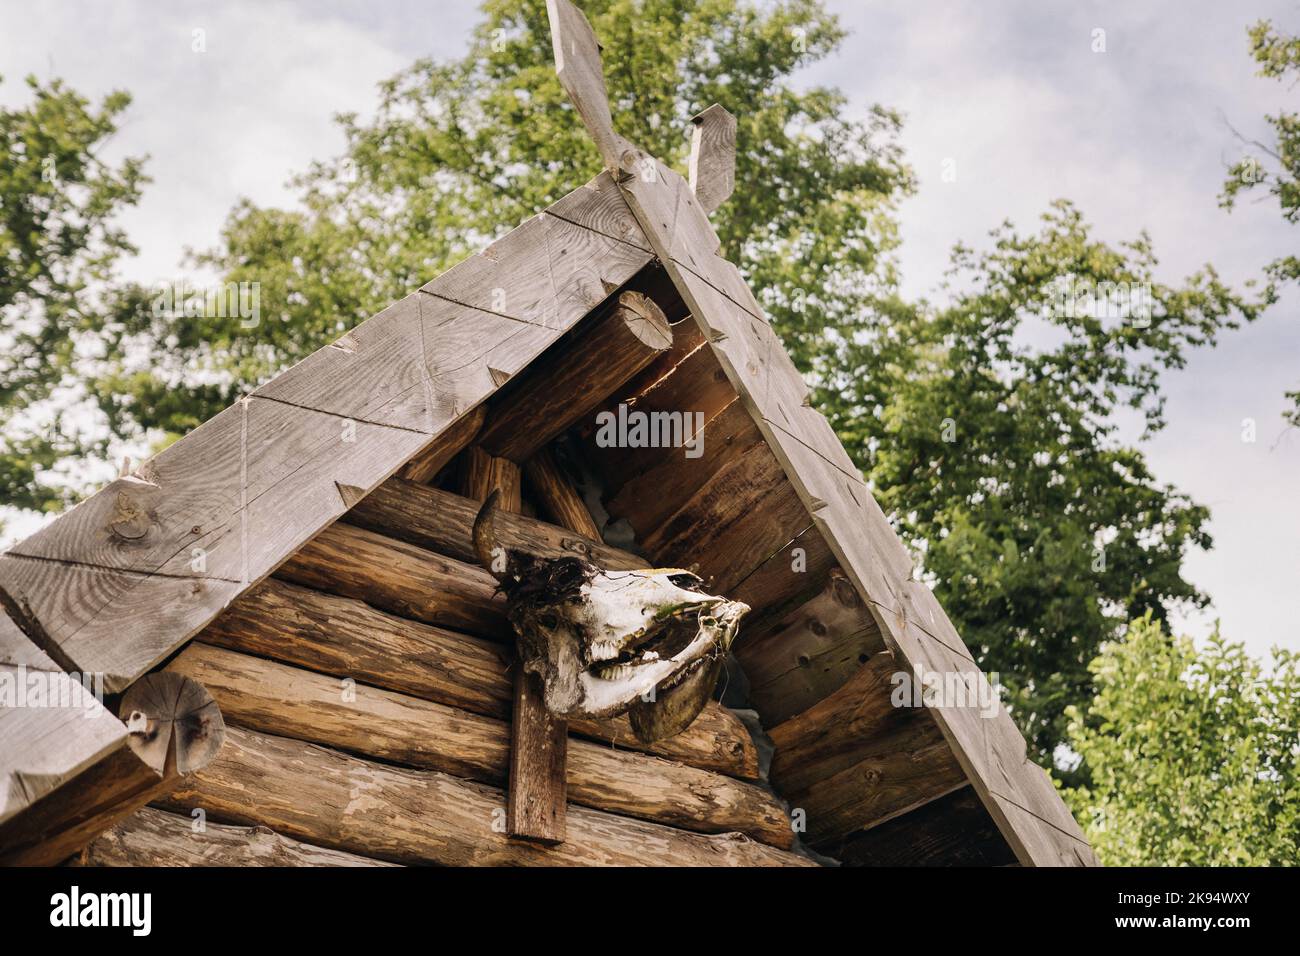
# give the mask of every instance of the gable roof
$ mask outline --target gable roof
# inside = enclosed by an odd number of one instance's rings
[[[612,131],[595,40],[585,19],[567,0],[548,0],[560,77],[611,169],[279,376],[0,556],[0,584],[10,616],[65,670],[102,674],[110,694],[127,688],[405,464],[429,449],[615,290],[654,259],[661,264],[822,537],[874,618],[898,665],[913,675],[956,672],[985,683],[970,652],[927,587],[915,577],[910,557],[826,420],[809,403],[808,390],[736,266],[724,259],[701,199],[683,177]],[[982,802],[1022,864],[1094,864],[1092,851],[1045,773],[1028,758],[1022,736],[1001,706],[991,719],[968,707],[938,706],[932,714]],[[707,151],[691,163],[710,205],[729,190],[710,172]],[[2,780],[0,821],[36,798]],[[701,123],[725,139],[728,123]],[[25,769],[0,763],[13,779]]]

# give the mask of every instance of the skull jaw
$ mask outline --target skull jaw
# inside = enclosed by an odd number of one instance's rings
[[[553,714],[564,717],[610,717],[629,711],[635,734],[646,744],[682,732],[706,705],[721,672],[723,660],[738,629],[740,618],[750,609],[744,603],[715,600],[699,612],[699,628],[689,645],[671,658],[623,666],[614,677],[605,677],[583,665],[580,642],[566,629],[549,635],[543,647],[531,642],[527,649],[521,646],[525,669],[543,677],[545,705]]]

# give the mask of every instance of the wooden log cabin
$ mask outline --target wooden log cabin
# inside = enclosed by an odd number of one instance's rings
[[[372,866],[405,865],[1095,865],[1091,849],[1007,714],[941,698],[898,708],[890,698],[898,680],[957,674],[969,688],[988,685],[807,390],[738,270],[723,258],[707,214],[731,193],[734,120],[716,105],[697,118],[689,182],[612,131],[592,29],[568,0],[548,3],[560,80],[601,151],[606,172],[274,379],[0,557],[0,682],[53,690],[100,680],[105,699],[0,705],[0,857],[6,864]],[[472,531],[482,500],[495,490],[503,506],[497,530],[511,545],[613,569],[693,569],[714,593],[749,604],[722,687],[685,732],[646,745],[623,718],[559,720],[520,667],[497,581],[478,563]],[[603,441],[599,424],[632,417],[703,427],[669,442]]]

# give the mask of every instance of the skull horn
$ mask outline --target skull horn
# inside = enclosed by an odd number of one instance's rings
[[[483,568],[499,580],[504,579],[504,573],[497,573],[494,569],[494,550],[496,537],[494,524],[500,495],[500,489],[494,489],[489,495],[476,516],[472,531],[472,539],[475,552]]]

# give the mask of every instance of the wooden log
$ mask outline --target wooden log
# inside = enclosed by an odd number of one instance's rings
[[[396,764],[439,771],[498,786],[506,782],[508,768],[513,771],[510,727],[505,722],[361,684],[350,684],[296,668],[193,642],[168,667],[203,684],[213,693],[229,720],[249,729],[302,740]],[[743,832],[763,842],[788,848],[794,840],[789,821],[779,802],[761,787],[662,759],[576,739],[569,744],[566,775],[568,799],[573,803],[701,832]]]
[[[828,576],[827,585],[820,594],[756,635],[742,633],[734,648],[749,681],[750,699],[766,727],[776,726],[817,703],[843,686],[867,661],[885,649],[877,624],[843,572],[835,567]]]
[[[513,698],[511,671],[513,647],[388,615],[357,601],[271,579],[241,598],[199,636],[202,641],[342,678],[347,678],[476,713],[508,720]],[[647,745],[635,738],[627,718],[570,720],[570,733],[629,749],[642,751],[742,779],[758,777],[757,753],[745,726],[719,703],[711,702],[684,733]]]
[[[770,772],[772,783],[794,808],[803,809],[807,816],[807,842],[819,848],[898,816],[954,791],[968,782],[927,707],[894,707],[891,700],[892,678],[898,669],[886,653],[868,661],[848,683],[812,708],[769,731],[776,750]]]
[[[600,541],[601,533],[586,505],[563,471],[553,452],[548,448],[544,448],[527,461],[524,468],[530,487],[544,511],[554,523],[592,541]]]
[[[475,438],[486,417],[486,405],[479,405],[453,423],[427,448],[405,465],[400,474],[405,479],[419,483],[427,483],[437,476],[441,470]]]
[[[577,335],[557,354],[548,358],[545,374],[533,375],[502,394],[500,401],[493,402],[479,440],[481,447],[491,455],[522,463],[560,434],[598,408],[608,396],[672,345],[672,331],[663,313],[651,299],[632,290],[621,293],[613,310]]]
[[[728,594],[764,561],[806,527],[807,513],[766,445],[759,442],[720,469],[671,518],[644,536],[643,545],[662,567],[696,566],[716,593]]]
[[[125,744],[89,767],[66,784],[49,793],[23,813],[0,824],[0,866],[55,866],[71,856],[102,832],[150,801],[169,792],[177,778],[165,778],[149,766]]]
[[[967,786],[868,830],[856,833],[841,842],[825,846],[825,853],[847,866],[962,866],[979,867],[1012,865],[1016,858],[971,787]]]
[[[396,864],[309,845],[281,836],[262,826],[244,827],[205,822],[202,830],[195,832],[191,820],[178,814],[151,807],[144,807],[118,825],[102,834],[69,863],[74,866],[87,867],[390,867]]]
[[[263,826],[245,827],[206,822],[197,832],[190,818],[152,807],[145,807],[94,839],[73,861],[75,865],[86,867],[192,867],[196,866],[251,867],[388,867],[394,864],[338,851],[309,845],[280,835]]]
[[[695,347],[681,356],[676,363],[652,376],[648,374],[666,360],[658,361],[645,373],[605,404],[603,411],[617,415],[619,404],[627,405],[627,414],[642,413],[652,422],[666,415],[690,415],[693,425],[697,412],[707,424],[736,399],[736,394],[722,369],[699,333],[674,329],[675,341],[695,342]],[[596,440],[599,433],[593,416],[590,427],[583,429],[588,454],[600,473],[608,496],[613,497],[632,479],[658,466],[672,453],[684,458],[684,452],[678,449],[671,452],[661,447],[601,447]],[[748,423],[756,442],[761,438],[751,419]],[[741,424],[732,418],[730,425],[737,428]],[[665,357],[678,352],[676,346]]]
[[[700,436],[699,455],[691,458],[682,448],[643,449],[631,459],[622,463],[620,468],[630,465],[627,479],[617,486],[617,492],[607,499],[606,507],[611,519],[625,518],[640,535],[649,535],[689,502],[691,497],[716,477],[722,469],[751,450],[762,439],[748,413],[738,399],[733,399],[724,409],[706,421]]]
[[[640,866],[811,865],[807,859],[736,834],[704,835],[576,806],[569,808],[566,842],[552,847],[508,839],[505,832],[505,795],[498,789],[434,771],[408,770],[371,762],[307,743],[265,735],[231,726],[223,750],[211,766],[190,778],[163,803],[174,809],[204,808],[211,819],[246,825],[263,825],[297,840],[398,863],[454,865],[591,865]]]
[[[130,732],[125,745],[93,764],[68,784],[47,795],[20,817],[14,817],[0,827],[0,865],[53,866],[66,859],[106,829],[124,819],[146,803],[166,793],[187,775],[207,765],[219,750],[225,733],[220,712],[202,687],[182,675],[153,673],[141,678],[122,699],[121,710]]]
[[[478,446],[472,446],[466,450],[462,488],[467,498],[482,503],[493,490],[499,492],[499,506],[502,511],[513,514],[519,514],[522,505],[521,492],[521,473],[519,465],[509,459],[494,457]]]
[[[510,729],[507,831],[511,837],[549,845],[563,842],[565,835],[568,735],[566,722],[549,713],[544,703],[541,677],[516,666],[513,673],[514,682]],[[491,456],[477,446],[470,449],[463,490],[469,498],[483,501],[496,494],[498,509],[516,514],[522,509],[520,467],[508,459]]]
[[[391,479],[358,504],[344,519],[349,523],[472,564],[479,563],[472,540],[472,527],[481,503],[468,497],[398,479]],[[550,523],[500,511],[493,525],[502,545],[547,557],[579,556],[609,570],[634,570],[646,567],[646,559],[578,535]]]
[[[278,571],[276,577],[301,585],[350,597],[397,615],[500,640],[514,640],[505,614],[505,602],[496,592],[496,581],[480,567],[452,559],[348,524],[337,524],[325,530],[291,557]]]

